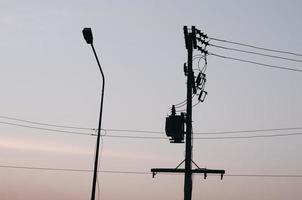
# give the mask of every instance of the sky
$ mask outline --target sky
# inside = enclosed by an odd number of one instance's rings
[[[8,117],[44,123],[93,128],[97,128],[101,93],[101,76],[91,48],[85,42],[81,32],[84,27],[91,27],[94,35],[94,45],[99,56],[106,79],[102,128],[107,129],[126,129],[160,131],[165,131],[165,117],[169,114],[171,105],[183,101],[186,96],[186,78],[183,73],[183,64],[187,58],[182,27],[194,25],[211,37],[245,43],[268,48],[302,53],[301,1],[259,0],[252,1],[242,0],[221,1],[216,0],[192,1],[169,0],[127,1],[114,0],[108,1],[76,0],[70,1],[0,0],[0,7],[0,92],[0,166],[19,166],[48,168],[93,169],[94,153],[96,137],[89,135],[79,135],[27,128],[8,124],[13,123],[36,127],[51,128],[3,118]],[[301,73],[264,67],[208,55],[206,90],[208,94],[205,101],[193,108],[193,129],[195,133],[208,132],[293,127],[301,127],[302,111]],[[244,174],[302,174],[302,160],[300,155],[301,135],[296,136],[241,139],[194,140],[193,159],[201,167],[227,170],[225,175]],[[2,200],[40,199],[45,200],[63,200],[67,199],[82,200],[90,198],[92,172],[54,171],[16,169],[0,167],[0,195]],[[184,144],[170,144],[168,139],[142,139],[103,137],[100,170],[109,171],[124,171],[149,172],[151,168],[163,167],[174,168],[184,159]],[[192,199],[267,200],[302,199],[302,178],[225,177],[222,181],[217,177],[208,177],[206,181],[200,176],[194,176]],[[121,174],[100,172],[98,197],[103,200],[158,199],[183,199],[183,176],[159,174],[153,179],[151,174]],[[275,65],[299,69],[301,63],[229,51],[208,47],[209,52]],[[237,136],[294,133],[298,133],[302,130],[244,133],[219,136]],[[107,135],[156,136],[165,137],[165,133],[157,134],[106,131]],[[213,44],[224,45],[230,47],[245,48],[211,40]],[[67,130],[94,134],[93,130]],[[295,59],[302,59],[292,55],[273,54]]]

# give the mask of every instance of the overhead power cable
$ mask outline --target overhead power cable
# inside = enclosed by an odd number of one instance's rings
[[[285,133],[283,134],[277,134],[259,135],[240,136],[228,136],[210,137],[194,137],[194,139],[199,140],[219,140],[236,139],[244,139],[261,138],[265,138],[280,137],[291,136],[295,136],[302,135],[302,133]],[[156,137],[142,136],[138,136],[120,135],[107,135],[104,137],[118,138],[137,139],[151,139],[151,140],[155,139],[163,140],[167,140],[167,138],[165,137]]]
[[[193,134],[203,134],[207,135],[205,134],[211,135],[216,134],[220,135],[221,134],[229,134],[244,133],[248,133],[263,132],[280,131],[297,130],[301,130],[302,128],[302,127],[288,127],[284,128],[275,128],[259,129],[242,130],[225,131],[208,132],[196,133]]]
[[[208,135],[215,134],[229,134],[244,133],[263,132],[278,131],[297,130],[301,130],[302,128],[302,127],[283,127],[281,128],[275,128],[255,129],[245,129],[241,130],[221,131],[201,132],[193,133],[196,134]],[[106,129],[102,129],[102,130],[110,132],[120,132],[139,133],[149,133],[162,134],[166,132],[160,131],[143,130],[133,129],[122,129],[108,128],[104,128]],[[0,121],[0,123],[17,126],[20,126],[28,128],[38,128],[40,127],[35,127],[14,123],[12,123]],[[31,121],[18,118],[4,117],[7,119],[15,119],[21,121],[27,121],[25,122],[36,124],[40,122]],[[98,131],[94,128],[86,128],[89,130]],[[48,126],[52,126],[57,127],[58,125],[56,124],[52,125],[48,124]],[[91,134],[87,132],[82,133],[84,134],[91,135]],[[57,131],[57,129],[48,129],[51,130]],[[68,127],[72,127],[63,125],[61,126]],[[77,127],[80,128],[84,128],[82,127]],[[43,124],[45,123],[41,123],[39,124]],[[2,118],[4,118],[3,115]],[[69,133],[68,130],[67,133]]]
[[[299,174],[299,175],[282,174],[228,174],[230,175],[226,175],[224,176],[233,177],[249,177],[266,178],[302,178],[302,175]]]
[[[198,101],[198,102],[192,105],[192,108],[196,106],[200,103],[202,102],[200,101]],[[185,112],[186,111],[186,107],[185,109],[179,110],[176,112]]]
[[[57,171],[74,172],[93,172],[93,170],[91,169],[84,169],[66,168],[59,168],[41,167],[34,167],[24,166],[6,165],[0,165],[0,168],[16,169],[33,170],[50,171]],[[103,170],[98,170],[98,172],[107,173],[125,174],[151,174],[150,172],[146,172],[128,171],[121,171]]]
[[[184,105],[185,105],[187,100],[186,99],[176,104],[173,105],[176,107],[180,107]]]
[[[145,133],[158,134],[162,134],[166,132],[160,131],[155,131],[145,130],[129,129],[117,129],[105,128],[107,129],[102,129],[109,132],[121,132],[136,133]]]
[[[75,129],[84,130],[96,130],[93,128],[80,127],[74,126],[70,126],[54,124],[44,123],[28,120],[20,119],[21,118],[16,118],[4,116],[0,116],[0,118],[5,119],[17,121],[22,122],[30,123],[32,124],[45,126],[61,128]]]
[[[210,40],[216,40],[216,41],[228,43],[242,46],[253,48],[261,50],[273,52],[287,54],[297,56],[302,56],[302,54],[298,53],[296,53],[288,51],[279,50],[267,48],[257,46],[249,44],[242,43],[238,42],[230,41],[231,40],[220,39],[212,37],[209,37]]]
[[[21,124],[6,122],[0,121],[0,124],[4,124],[8,125],[21,127],[26,128],[41,130],[54,132],[58,132],[71,134],[80,135],[95,135],[95,134],[83,132],[79,132],[63,130],[59,129],[43,128],[42,127],[30,126]]]
[[[301,130],[302,128],[302,127],[287,127],[283,128],[276,128],[258,129],[241,130],[223,131],[204,132],[197,132],[193,134],[195,135],[220,135],[229,134],[248,133],[263,132],[282,131],[297,130]],[[134,133],[132,132],[139,133],[150,133],[161,134],[165,134],[165,132],[161,131],[153,131],[143,130],[125,129],[103,129],[110,132],[125,132]]]
[[[217,137],[195,137],[195,139],[200,140],[211,140],[216,139],[214,140],[223,139],[240,139],[255,138],[259,138],[276,137],[287,136],[302,135],[302,133],[286,133],[282,134],[278,134],[260,135],[238,136],[229,136],[225,137],[221,136]],[[0,123],[10,125],[22,127],[27,128],[42,130],[55,132],[70,133],[68,134],[86,135],[95,136],[95,134],[92,134],[80,132],[65,131],[63,130],[53,129],[43,128],[31,126],[17,124],[13,123],[1,122]],[[138,139],[160,139],[165,140],[168,138],[164,137],[158,137],[140,136],[120,135],[116,135],[102,134],[103,137],[119,138]],[[265,129],[238,131],[219,132],[207,133],[204,134],[222,134],[224,133],[227,134],[234,133],[247,132],[247,133],[264,131],[283,130],[287,130],[302,129],[300,128],[282,128],[278,129]],[[133,132],[140,133],[162,133],[164,132],[149,131],[137,130],[115,129],[104,129],[107,131]]]
[[[60,168],[40,167],[34,167],[24,166],[6,165],[0,165],[0,168],[15,169],[31,170],[50,171],[54,171],[73,172],[93,172],[93,170],[89,169],[85,169],[65,168]],[[302,178],[302,174],[227,174],[223,176],[230,177],[250,177],[269,178]],[[139,175],[149,175],[153,174],[151,172],[137,171],[121,171],[115,170],[117,171],[109,170],[99,170],[98,172],[114,174],[120,174]],[[178,175],[176,174],[168,174],[171,175]]]
[[[302,135],[302,133],[285,133],[281,134],[275,134],[259,135],[242,136],[229,136],[213,137],[196,137],[193,139],[202,140],[213,140],[230,139],[244,139],[261,138],[265,138],[278,137],[293,136]]]
[[[301,130],[302,128],[302,127],[289,127],[285,128],[279,128],[257,129],[244,130],[224,131],[208,132],[198,133],[194,133],[194,135],[203,135],[201,134],[208,135],[220,135],[229,134],[246,133],[265,132],[278,131]],[[221,136],[217,137],[196,137],[196,139],[202,139],[206,140],[211,139],[235,139],[254,138],[269,137],[292,136],[297,135],[301,135],[302,133],[285,133],[281,134],[259,135],[238,136],[224,137]],[[54,132],[69,133],[69,134],[84,135],[95,136],[95,134],[93,133],[77,132],[58,129],[43,128],[39,127],[25,125],[21,124],[5,122],[0,121],[0,124],[4,124],[8,125],[21,127],[41,130]],[[117,132],[140,133],[163,134],[164,134],[164,132],[158,131],[140,130],[122,129],[104,129],[104,131],[113,132]],[[140,136],[122,135],[118,135],[102,134],[102,136],[107,137],[118,138],[122,138],[145,139],[166,139],[166,137],[156,137]]]
[[[248,60],[237,58],[221,55],[213,53],[209,53],[209,55],[211,55],[222,58],[227,59],[243,62],[257,65],[271,68],[275,68],[285,70],[293,71],[298,72],[302,72],[302,70],[298,69],[291,68],[287,67],[280,66],[267,64],[262,63]]]
[[[184,100],[176,104],[174,104],[175,108],[180,108],[186,105],[187,103],[187,99]],[[197,95],[195,94],[193,94],[192,97],[193,98]]]
[[[291,61],[298,62],[302,62],[302,60],[297,59],[287,58],[285,57],[272,55],[268,54],[260,53],[252,51],[250,51],[239,49],[233,48],[222,46],[221,45],[209,44],[209,45],[214,47],[223,49],[228,50],[240,52],[252,54],[257,55],[268,57],[280,59]]]
[[[279,137],[283,136],[287,136],[302,135],[302,133],[283,133],[285,134],[280,134],[260,135],[240,136],[229,136],[225,137],[221,136],[217,137],[195,137],[196,140],[211,140],[232,139],[239,139],[258,138]],[[27,128],[42,130],[48,131],[65,133],[81,135],[86,135],[95,136],[95,134],[93,134],[78,132],[67,131],[55,129],[42,128],[38,127],[23,125],[13,123],[1,122],[0,123],[4,124],[16,126]],[[102,134],[103,137],[119,138],[138,139],[156,139],[165,140],[168,138],[164,137],[158,137],[140,136],[120,135],[116,135]],[[133,130],[113,129],[104,129],[107,131],[125,131],[129,132],[146,133],[160,133],[162,132],[148,131]],[[285,129],[266,129],[269,130],[287,130]],[[224,132],[214,132],[214,134],[221,134]],[[248,130],[245,132],[252,132],[252,130]],[[239,133],[239,131],[234,131],[234,133]],[[262,131],[260,130],[256,130],[256,132]],[[228,133],[232,133],[230,130],[229,132],[225,132]]]

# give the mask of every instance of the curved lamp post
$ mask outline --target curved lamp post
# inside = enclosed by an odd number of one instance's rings
[[[91,196],[91,200],[95,200],[95,194],[97,175],[98,163],[99,153],[99,149],[101,129],[102,116],[103,102],[104,93],[105,79],[104,74],[101,67],[98,57],[94,48],[93,41],[93,37],[92,33],[91,28],[84,28],[82,32],[85,40],[86,40],[87,44],[90,44],[94,53],[96,60],[102,76],[102,86],[101,101],[100,110],[99,121],[97,139],[96,152],[95,157],[94,168],[93,179]]]

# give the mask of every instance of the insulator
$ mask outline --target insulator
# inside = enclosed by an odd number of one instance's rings
[[[184,63],[183,67],[185,76],[189,75],[188,74],[188,69],[186,63]]]
[[[192,26],[192,36],[193,48],[196,49],[197,47],[196,33],[196,31],[195,26]]]
[[[199,101],[204,102],[206,95],[207,97],[208,92],[204,91],[201,91],[199,96],[198,99]]]
[[[172,105],[171,113],[173,117],[174,115],[175,117],[176,113],[175,105]]]
[[[206,77],[205,79],[206,75],[206,74],[202,72],[199,72],[199,73],[196,79],[196,86],[199,87],[201,85],[202,88],[203,86],[206,81]]]
[[[183,27],[185,40],[186,49],[189,49],[190,48],[189,43],[188,30],[187,26],[185,26]]]

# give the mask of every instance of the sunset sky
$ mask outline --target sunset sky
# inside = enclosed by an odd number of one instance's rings
[[[183,73],[183,64],[187,58],[182,27],[194,25],[211,37],[244,43],[267,48],[302,53],[301,1],[295,0],[282,1],[278,0],[233,0],[229,1],[207,0],[185,1],[177,0],[117,1],[67,0],[63,1],[19,0],[0,0],[0,92],[0,200],[85,200],[90,199],[92,172],[59,171],[13,168],[9,167],[23,167],[91,170],[93,166],[96,137],[89,135],[96,133],[92,129],[97,128],[101,93],[101,76],[91,49],[85,42],[81,32],[84,27],[91,27],[94,35],[94,44],[99,56],[106,78],[103,117],[103,129],[145,130],[160,132],[165,131],[165,118],[170,112],[171,105],[183,101],[186,96],[186,78]],[[301,154],[302,134],[302,73],[293,71],[269,68],[208,55],[206,88],[208,95],[205,101],[193,108],[193,133],[204,133],[208,132],[301,127],[301,129],[265,132],[210,135],[194,135],[194,137],[220,137],[247,136],[298,133],[290,136],[237,139],[194,139],[194,161],[201,167],[226,170],[226,176],[221,182],[220,177],[209,176],[205,181],[202,176],[193,176],[193,199],[226,200],[278,200],[302,198],[302,177],[236,177],[227,175],[302,175],[302,159]],[[99,173],[100,200],[131,200],[135,199],[152,200],[156,199],[183,200],[183,175],[158,174],[153,180],[151,174],[108,173],[108,171],[123,172],[149,172],[151,168],[163,167],[174,168],[184,159],[184,144],[170,144],[168,139],[117,138],[103,137],[100,167],[104,172]],[[302,63],[260,56],[208,47],[209,52],[289,68],[302,69]],[[302,60],[300,56],[268,52],[211,40],[213,44],[259,52],[298,60]],[[153,134],[149,133],[106,131],[106,135],[150,137],[165,137],[164,133]],[[14,118],[36,122],[66,126],[85,127],[92,130],[80,130],[46,126],[10,119]],[[75,132],[88,133],[82,135],[42,130],[47,128]],[[21,126],[39,127],[35,129]]]

